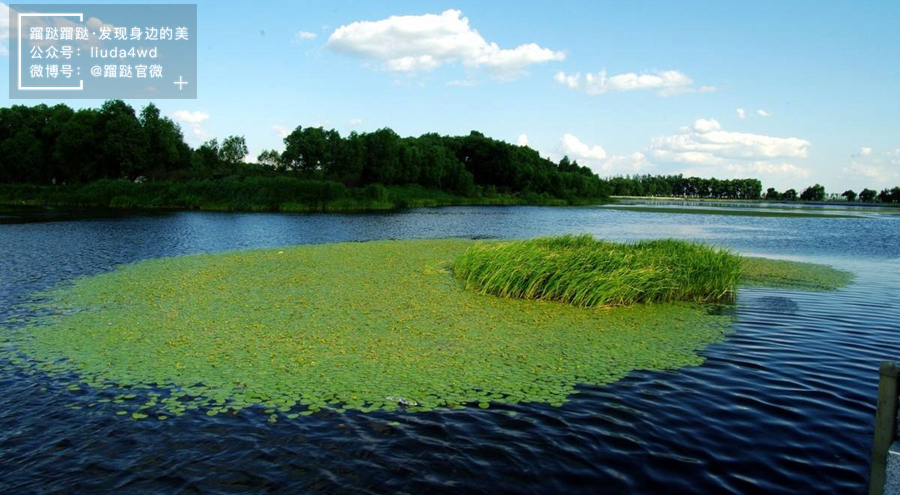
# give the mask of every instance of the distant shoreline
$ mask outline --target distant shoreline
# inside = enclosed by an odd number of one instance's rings
[[[377,184],[349,189],[329,181],[302,180],[275,180],[259,179],[243,181],[239,180],[138,183],[127,181],[100,181],[78,185],[40,186],[34,185],[0,185],[0,211],[19,208],[63,208],[120,211],[214,211],[312,213],[318,212],[337,213],[381,212],[420,207],[459,206],[576,206],[608,204],[608,198],[559,198],[544,194],[521,194],[499,193],[468,197],[416,185],[398,186],[382,186]]]
[[[892,208],[899,208],[900,204],[894,203],[866,202],[830,201],[808,201],[798,200],[794,201],[784,200],[750,199],[728,199],[706,198],[676,197],[650,196],[611,196],[612,201],[625,200],[650,201],[668,201],[689,202],[708,203],[712,206],[718,203],[744,203],[757,205],[762,204],[793,206],[836,206],[859,207]]]

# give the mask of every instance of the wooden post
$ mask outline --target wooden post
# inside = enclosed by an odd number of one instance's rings
[[[869,491],[869,495],[879,495],[883,494],[886,477],[886,467],[888,452],[896,436],[896,430],[898,406],[898,392],[897,383],[900,370],[896,362],[882,362],[880,366],[880,375],[877,405]]]

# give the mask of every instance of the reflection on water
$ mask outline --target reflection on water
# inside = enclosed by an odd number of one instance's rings
[[[731,312],[737,321],[728,341],[707,348],[705,365],[671,372],[637,372],[609,387],[583,387],[566,406],[522,405],[410,415],[324,413],[268,425],[265,414],[206,417],[186,416],[161,422],[121,420],[110,405],[98,401],[111,391],[69,391],[43,376],[26,376],[16,366],[0,365],[0,492],[128,490],[132,491],[441,492],[445,491],[706,492],[861,492],[866,485],[879,360],[900,357],[900,283],[900,220],[891,217],[858,219],[737,217],[613,211],[598,208],[483,207],[422,209],[396,214],[336,215],[245,214],[187,212],[101,218],[87,214],[66,221],[65,211],[50,222],[0,225],[0,319],[21,314],[29,294],[81,276],[107,271],[120,264],[154,257],[290,244],[394,238],[518,238],[565,233],[587,233],[614,240],[673,237],[703,241],[754,254],[829,263],[856,272],[857,283],[836,293],[814,294],[784,290],[742,289],[735,306],[710,309]]]

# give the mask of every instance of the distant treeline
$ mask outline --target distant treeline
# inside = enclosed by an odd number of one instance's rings
[[[765,199],[771,200],[794,201],[798,200],[805,201],[838,201],[893,204],[900,203],[900,187],[886,188],[879,192],[866,188],[858,193],[853,190],[847,190],[842,193],[826,193],[825,188],[818,183],[803,190],[799,195],[795,189],[789,189],[783,192],[779,192],[773,188],[768,188],[765,194]]]
[[[634,175],[608,179],[612,196],[654,196],[717,199],[738,199],[751,200],[760,199],[784,201],[811,201],[815,202],[834,201],[877,203],[900,203],[900,187],[886,188],[879,192],[867,188],[858,193],[852,190],[847,190],[842,193],[827,193],[824,187],[819,184],[812,185],[799,192],[793,188],[780,192],[770,186],[763,195],[761,182],[756,179],[739,179],[723,180],[712,178],[684,177],[680,175],[659,176],[647,175]]]
[[[243,163],[248,150],[244,138],[234,135],[221,142],[212,139],[194,150],[185,143],[180,127],[151,103],[136,115],[133,108],[120,100],[105,101],[101,108],[74,110],[65,105],[14,106],[0,109],[0,183],[13,184],[70,185],[105,180],[176,183],[203,180],[219,180],[229,177],[287,177],[309,181],[328,181],[353,189],[376,183],[385,186],[416,185],[462,197],[496,196],[527,197],[544,196],[575,203],[586,199],[603,200],[609,196],[608,185],[587,167],[582,167],[566,158],[557,163],[541,156],[533,149],[495,140],[474,131],[466,136],[442,136],[435,134],[403,138],[387,127],[370,133],[354,133],[342,138],[337,131],[313,127],[298,127],[284,139],[285,152],[264,151],[256,164]]]
[[[819,201],[836,198],[817,184],[798,194],[794,189],[780,193],[771,188],[763,195],[759,179],[720,180],[693,177],[640,175],[603,179],[566,156],[556,163],[528,147],[495,140],[475,131],[465,136],[443,136],[431,133],[416,137],[401,137],[388,128],[342,136],[335,130],[298,126],[284,140],[284,151],[265,150],[254,163],[247,163],[248,148],[242,135],[210,140],[194,149],[185,142],[180,126],[165,116],[151,103],[138,112],[121,100],[109,100],[100,107],[75,110],[65,105],[14,106],[0,109],[0,185],[0,202],[65,205],[278,210],[380,209],[408,205],[447,204],[580,204],[606,201],[609,196],[669,196],[729,199],[797,199]],[[841,194],[845,200],[900,202],[900,188],[878,192],[868,190]]]
[[[729,199],[759,199],[762,191],[762,183],[756,179],[739,179],[723,180],[712,178],[684,177],[680,175],[657,176],[647,175],[632,175],[634,176],[614,177],[609,179],[612,195],[619,196],[670,196],[700,198]]]

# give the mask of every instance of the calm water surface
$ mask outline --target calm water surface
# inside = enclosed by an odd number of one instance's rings
[[[725,342],[707,348],[705,365],[668,372],[634,372],[616,385],[582,388],[565,407],[526,405],[413,414],[322,413],[269,425],[263,413],[244,412],[236,417],[189,415],[164,421],[129,421],[113,415],[114,406],[72,410],[115,392],[69,391],[60,382],[24,373],[0,361],[0,493],[119,491],[124,492],[245,492],[408,493],[464,491],[485,492],[563,492],[724,493],[795,492],[858,493],[866,490],[879,360],[900,358],[900,219],[896,215],[861,219],[739,217],[612,211],[595,208],[479,207],[423,209],[394,214],[344,215],[229,214],[189,212],[151,215],[50,217],[48,222],[17,223],[9,216],[0,227],[0,320],[28,314],[18,306],[31,294],[81,276],[112,270],[117,265],[157,257],[277,245],[399,238],[522,238],[540,235],[585,232],[613,240],[671,237],[704,241],[752,254],[826,263],[857,273],[856,284],[833,293],[819,294],[780,290],[742,289],[733,310],[734,331]]]

